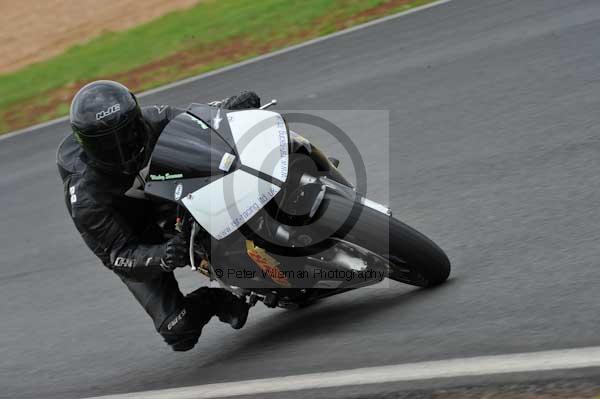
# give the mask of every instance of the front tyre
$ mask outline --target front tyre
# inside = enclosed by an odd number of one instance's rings
[[[339,238],[359,246],[386,259],[389,265],[389,279],[421,287],[433,287],[446,281],[450,273],[451,265],[444,251],[428,238],[414,229],[392,217],[371,208],[361,205],[361,212],[351,212],[355,202],[340,195],[326,195],[322,205],[321,219],[325,221],[346,220],[346,224],[352,226],[349,232]]]

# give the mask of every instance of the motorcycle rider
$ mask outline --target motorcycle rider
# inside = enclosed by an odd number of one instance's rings
[[[245,301],[223,289],[203,287],[185,296],[180,292],[173,270],[188,263],[188,243],[182,234],[158,226],[160,212],[142,193],[150,155],[161,132],[170,121],[185,110],[166,105],[140,107],[135,95],[120,83],[104,80],[92,82],[80,89],[73,99],[70,110],[71,134],[63,140],[58,149],[57,162],[63,183],[67,208],[74,223],[88,247],[99,257],[103,264],[117,274],[153,320],[155,328],[174,351],[187,351],[197,343],[203,327],[214,315],[238,330],[246,323],[248,307]],[[244,92],[240,95],[209,104],[229,109],[259,108],[260,98],[254,92]]]

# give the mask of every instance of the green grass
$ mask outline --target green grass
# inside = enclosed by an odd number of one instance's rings
[[[155,20],[123,32],[108,32],[84,44],[72,47],[62,54],[46,61],[31,65],[15,72],[0,75],[0,111],[17,104],[43,101],[43,94],[73,84],[123,73],[186,50],[205,49],[242,37],[254,43],[280,41],[284,44],[295,36],[301,36],[303,32],[310,31],[312,37],[336,31],[336,19],[343,20],[388,2],[384,0],[262,0],[257,1],[239,0],[205,0],[190,9],[171,13]],[[228,60],[215,60],[210,64],[186,71],[169,70],[166,66],[164,76],[150,77],[147,82],[134,89],[145,89],[166,83],[165,77],[179,78],[227,64]],[[432,0],[416,0],[406,4],[400,4],[387,13],[426,3]],[[64,104],[60,104],[51,112],[46,112],[45,117],[61,115],[66,111]],[[243,57],[233,57],[232,62],[255,55],[251,48]],[[7,125],[0,116],[0,130],[5,130]],[[357,23],[370,18],[366,17],[352,23]]]

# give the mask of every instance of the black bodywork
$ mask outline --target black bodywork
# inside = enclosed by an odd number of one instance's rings
[[[322,288],[322,280],[309,274],[294,274],[294,271],[322,268],[334,269],[341,267],[331,262],[341,241],[333,236],[335,231],[328,232],[327,238],[318,242],[307,242],[306,237],[314,227],[313,223],[325,191],[330,195],[340,195],[356,202],[358,197],[352,186],[338,171],[324,154],[305,139],[292,132],[289,135],[289,169],[287,181],[281,185],[281,190],[268,204],[237,231],[222,240],[215,240],[207,234],[198,234],[196,241],[209,257],[211,266],[209,273],[213,278],[218,278],[222,283],[264,296],[263,300],[275,305],[298,304],[363,286],[373,284],[381,280],[364,281],[360,284],[340,280],[335,288]],[[181,198],[241,167],[233,138],[227,122],[227,110],[202,105],[194,104],[166,126],[157,143],[151,159],[148,182],[145,187],[145,192],[158,200],[179,204],[180,216],[191,218],[181,202]],[[270,259],[275,259],[279,270],[285,274],[288,284],[269,277],[249,255],[248,246],[250,242],[266,251]],[[236,155],[236,161],[227,172],[219,169],[219,163],[226,152]],[[211,123],[217,115],[221,111],[219,130],[214,129]]]

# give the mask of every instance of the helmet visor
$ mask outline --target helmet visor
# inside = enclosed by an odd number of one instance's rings
[[[141,123],[137,120],[133,120],[119,128],[111,131],[104,134],[91,136],[78,131],[76,135],[85,151],[92,159],[111,166],[122,167],[126,165],[131,165],[132,161],[139,159],[144,150],[147,143],[147,137]]]

